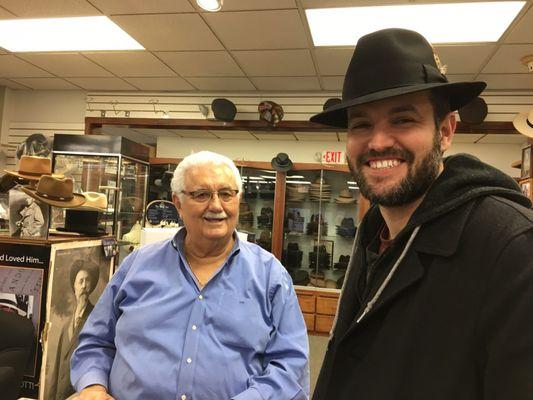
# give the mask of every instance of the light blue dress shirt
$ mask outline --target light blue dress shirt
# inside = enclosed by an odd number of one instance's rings
[[[182,228],[173,239],[144,246],[127,257],[109,283],[88,319],[79,337],[79,344],[71,360],[71,381],[78,391],[91,384],[102,384],[118,400],[294,400],[307,399],[309,394],[308,345],[307,332],[290,277],[284,268],[272,255],[254,244],[237,240],[228,258],[202,289],[184,257],[183,240],[186,233]]]

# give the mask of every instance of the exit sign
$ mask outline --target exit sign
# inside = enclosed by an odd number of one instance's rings
[[[345,164],[345,152],[341,151],[323,151],[322,153],[322,157],[321,159],[323,164]]]

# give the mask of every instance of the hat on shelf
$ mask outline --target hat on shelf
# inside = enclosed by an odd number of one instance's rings
[[[323,110],[325,110],[336,105],[341,103],[343,101],[339,98],[330,98],[326,100],[326,101],[323,105]]]
[[[271,165],[273,169],[277,171],[284,172],[288,171],[293,168],[293,164],[289,157],[286,153],[281,152],[276,155],[271,161]]]
[[[396,96],[428,90],[437,90],[448,95],[450,102],[450,109],[454,111],[462,107],[478,96],[486,86],[485,82],[462,82],[450,83],[445,75],[440,71],[443,69],[430,43],[420,34],[410,30],[395,28],[376,31],[360,38],[357,43],[345,76],[342,95],[342,102],[327,109],[312,117],[310,121],[337,127],[347,128],[347,111],[350,107],[390,98]]]
[[[233,121],[237,112],[235,104],[229,100],[224,98],[217,98],[212,101],[211,106],[214,116],[218,120],[229,122]]]
[[[85,196],[85,202],[80,206],[75,208],[77,210],[93,211],[104,212],[107,210],[108,205],[107,196],[103,193],[88,191],[90,192],[85,192],[81,193]]]
[[[528,112],[519,113],[514,119],[513,124],[517,131],[522,134],[528,137],[533,138],[533,109]]]
[[[51,160],[46,157],[22,155],[19,162],[18,171],[4,170],[6,173],[19,178],[32,181],[38,181],[42,175],[46,175],[51,174]]]
[[[339,193],[339,197],[335,198],[335,202],[338,204],[352,204],[356,203],[356,200],[352,192],[347,188],[343,188]]]
[[[474,125],[481,124],[485,119],[488,113],[488,107],[484,99],[477,97],[459,109],[458,112],[461,122],[470,125]]]
[[[261,101],[258,106],[258,110],[260,115],[260,119],[264,120],[270,124],[274,125],[278,123],[282,120],[284,116],[284,112],[282,106],[272,101]]]
[[[43,175],[39,180],[35,188],[24,186],[20,189],[30,196],[37,200],[52,206],[64,208],[73,208],[81,206],[85,201],[85,197],[83,194],[73,193],[73,179],[60,175],[52,174],[54,175]]]
[[[100,236],[106,234],[106,232],[104,228],[98,226],[100,213],[98,211],[82,210],[79,208],[65,210],[65,220],[64,227],[58,227],[56,231],[63,232],[74,232],[89,236]]]

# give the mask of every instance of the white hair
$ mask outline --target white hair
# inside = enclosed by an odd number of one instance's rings
[[[242,193],[242,180],[238,169],[231,159],[223,155],[208,151],[199,151],[201,152],[194,153],[187,156],[179,163],[174,172],[171,184],[172,192],[181,200],[183,200],[184,182],[186,173],[190,168],[195,167],[209,165],[223,165],[228,167],[234,175],[237,187],[240,193]]]

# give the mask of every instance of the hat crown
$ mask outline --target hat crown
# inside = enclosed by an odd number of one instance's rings
[[[40,179],[37,185],[36,191],[39,195],[53,199],[68,200],[73,198],[73,180],[64,176],[60,175],[43,175]]]
[[[342,97],[343,101],[366,95],[377,91],[410,85],[429,83],[443,83],[448,82],[446,77],[439,71],[432,46],[423,36],[416,32],[403,29],[392,28],[371,33],[361,37],[357,43],[345,77]]]
[[[85,199],[85,203],[82,205],[81,209],[92,209],[104,211],[107,209],[108,204],[106,195],[102,193],[97,192],[93,192],[84,192]]]

